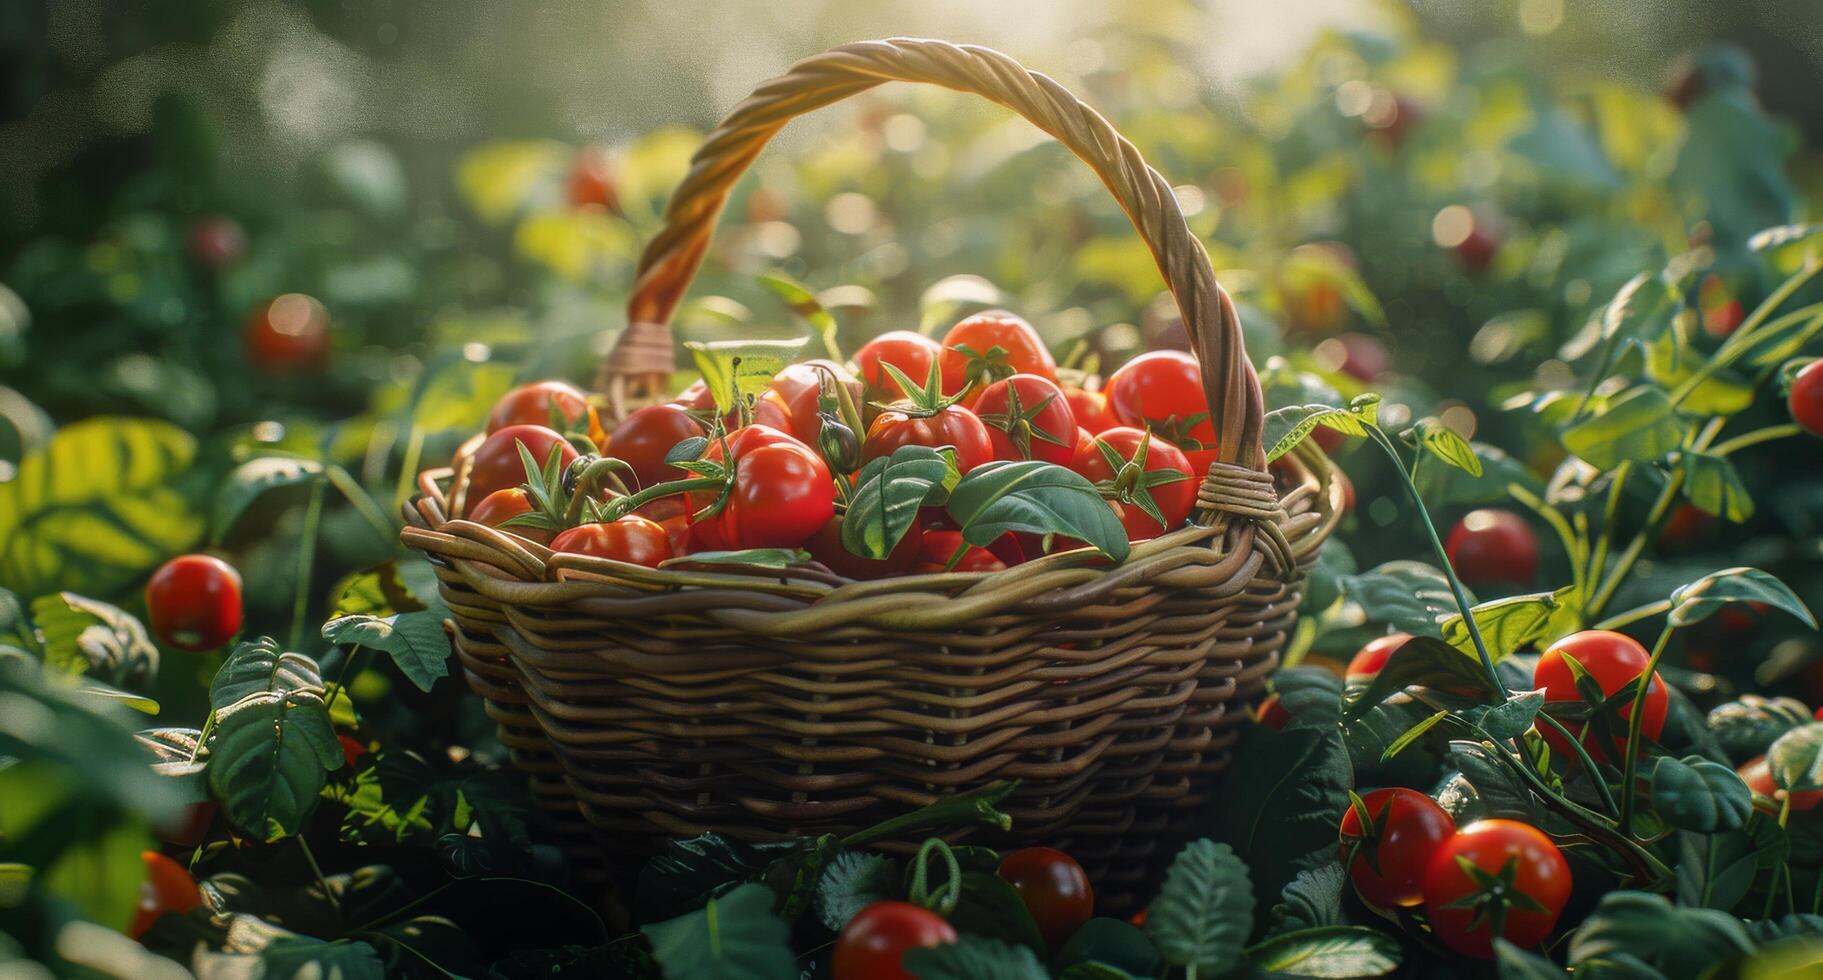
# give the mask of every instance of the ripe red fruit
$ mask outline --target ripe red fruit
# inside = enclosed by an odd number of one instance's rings
[[[553,405],[567,425],[572,427],[588,418],[588,401],[586,393],[572,384],[559,380],[546,380],[520,386],[506,393],[494,406],[490,413],[485,431],[490,434],[510,425],[551,425]]]
[[[1345,672],[1345,678],[1348,683],[1369,683],[1381,670],[1391,655],[1412,638],[1411,633],[1395,632],[1385,636],[1379,637],[1365,644],[1349,662]]]
[[[982,378],[982,383],[1015,374],[1033,374],[1055,382],[1056,366],[1051,354],[1033,327],[1023,318],[1003,310],[993,310],[972,315],[955,324],[945,335],[941,343],[940,365],[943,393],[953,396],[971,382]],[[924,375],[907,373],[909,377],[920,381]]]
[[[1538,568],[1538,542],[1535,533],[1523,519],[1507,510],[1482,509],[1471,512],[1454,526],[1446,540],[1446,554],[1461,580],[1472,586],[1495,584],[1525,585],[1532,581]]]
[[[923,537],[922,530],[914,525],[884,559],[870,559],[855,555],[842,542],[842,515],[837,515],[829,520],[804,546],[813,558],[837,574],[857,580],[870,580],[884,578],[906,573],[919,558]]]
[[[1457,953],[1484,959],[1492,958],[1495,933],[1523,949],[1537,946],[1549,936],[1572,890],[1572,873],[1560,850],[1544,833],[1527,824],[1507,819],[1485,819],[1463,828],[1437,848],[1424,875],[1423,901],[1435,935]]]
[[[1004,570],[1007,566],[1004,561],[986,548],[968,547],[953,569],[946,567],[948,562],[963,545],[964,541],[960,531],[945,529],[933,529],[923,532],[918,558],[911,571],[919,574],[949,571],[966,572],[988,572]]]
[[[620,211],[619,193],[612,167],[612,158],[605,148],[597,146],[586,146],[578,150],[569,175],[567,196],[573,206],[600,206],[612,211]]]
[[[1818,360],[1810,363],[1797,372],[1792,381],[1788,399],[1788,406],[1793,420],[1802,428],[1813,435],[1823,436],[1823,360]]]
[[[997,874],[1018,892],[1046,942],[1054,950],[1093,916],[1093,892],[1086,874],[1078,862],[1062,851],[1046,847],[1029,847],[1013,851],[1002,858]]]
[[[1776,786],[1766,759],[1763,755],[1746,762],[1736,771],[1754,793],[1771,799],[1782,807],[1786,797],[1790,795],[1790,809],[1795,812],[1809,811],[1823,803],[1823,790],[1802,791],[1791,793]],[[1823,708],[1818,714],[1823,715]]]
[[[555,447],[559,454],[559,466],[566,468],[579,455],[562,435],[546,427],[538,425],[513,425],[501,429],[488,436],[473,453],[466,494],[466,511],[469,515],[494,492],[519,486],[527,481],[527,472],[518,448],[521,442],[537,464],[542,466]]]
[[[888,404],[907,396],[907,392],[882,368],[881,364],[890,364],[914,382],[923,382],[941,352],[939,345],[929,337],[909,331],[897,330],[882,334],[862,346],[854,355],[858,375],[866,385],[867,401]]]
[[[1005,460],[1034,459],[1067,466],[1073,457],[1077,423],[1068,398],[1055,383],[1039,375],[1016,374],[994,382],[981,391],[974,403],[974,411],[987,426],[994,458]]]
[[[330,351],[329,316],[323,305],[312,297],[299,293],[289,293],[277,297],[254,310],[247,323],[243,336],[249,360],[258,368],[272,374],[299,373],[319,369],[327,362]]]
[[[673,403],[646,406],[628,415],[610,434],[603,453],[626,462],[633,470],[639,488],[685,477],[685,471],[665,463],[666,456],[677,444],[689,438],[706,435],[703,425],[682,405]]]
[[[1100,447],[1105,446],[1118,458],[1129,463],[1136,459],[1141,441],[1147,441],[1145,473],[1181,473],[1181,479],[1154,484],[1148,491],[1165,520],[1163,526],[1136,504],[1126,500],[1110,501],[1133,541],[1146,540],[1182,526],[1195,505],[1198,483],[1187,456],[1170,443],[1155,436],[1147,440],[1145,431],[1123,426],[1104,431],[1088,442],[1077,444],[1070,465],[1073,470],[1095,483],[1116,480],[1120,473]]]
[[[889,456],[899,448],[912,445],[934,448],[947,446],[955,449],[958,469],[964,474],[996,457],[988,428],[978,416],[960,405],[950,405],[928,415],[909,410],[889,410],[881,412],[870,424],[861,448],[861,462]]]
[[[555,532],[551,529],[520,526],[501,528],[506,521],[523,514],[531,512],[534,508],[533,500],[524,489],[515,487],[496,491],[490,494],[471,510],[468,519],[541,544],[550,545]]]
[[[166,914],[182,915],[202,904],[201,893],[190,873],[180,864],[157,851],[144,851],[141,855],[146,875],[142,882],[140,896],[134,920],[128,934],[135,939],[142,937],[159,918]]]
[[[579,554],[651,567],[655,567],[672,556],[669,536],[663,525],[643,517],[629,514],[614,521],[582,524],[562,531],[551,542],[552,551]]]
[[[217,215],[198,219],[189,228],[187,244],[192,258],[203,267],[218,271],[233,265],[245,255],[246,240],[242,227],[233,218]]]
[[[1650,658],[1648,650],[1628,636],[1607,630],[1585,630],[1558,640],[1547,648],[1535,667],[1533,681],[1536,688],[1544,690],[1548,710],[1551,703],[1586,703],[1569,660],[1574,660],[1599,686],[1605,698],[1625,692],[1623,703],[1608,722],[1611,740],[1604,744],[1600,723],[1594,720],[1579,723],[1566,720],[1564,724],[1578,739],[1596,762],[1622,758],[1626,744],[1626,723],[1631,718],[1633,694]],[[1642,736],[1657,740],[1663,729],[1668,708],[1668,694],[1664,683],[1655,670],[1643,705]],[[1553,726],[1539,724],[1539,732],[1554,752],[1564,757],[1573,754],[1573,748]]]
[[[1161,350],[1144,353],[1128,362],[1110,376],[1105,389],[1110,406],[1123,425],[1150,430],[1184,452],[1197,475],[1205,473],[1216,456],[1216,436],[1202,383],[1200,368],[1195,358],[1185,351]]]
[[[208,555],[186,554],[169,560],[156,571],[148,582],[145,596],[152,633],[165,645],[188,651],[202,651],[218,648],[230,640],[240,628],[243,616],[240,574],[223,560]]]
[[[692,538],[708,550],[800,547],[834,515],[835,488],[829,471],[821,456],[782,431],[757,423],[729,434],[725,444],[735,463],[735,482],[720,511],[692,524]],[[717,502],[718,491],[692,491],[687,498],[692,514]],[[712,441],[705,460],[724,461],[723,441]]]
[[[914,975],[902,964],[902,957],[908,950],[934,947],[955,942],[958,936],[949,923],[933,912],[908,902],[894,901],[876,901],[856,913],[844,927],[835,943],[831,964],[834,980],[914,980]]]
[[[1069,385],[1064,390],[1077,425],[1094,435],[1120,424],[1110,408],[1106,395],[1099,391],[1090,391]]]
[[[1344,813],[1339,827],[1340,855],[1359,894],[1368,904],[1385,909],[1416,906],[1423,900],[1423,878],[1436,849],[1456,832],[1453,818],[1426,794],[1412,789],[1395,787],[1375,790],[1361,798],[1362,807],[1350,806]],[[1363,807],[1368,819],[1362,820]]]

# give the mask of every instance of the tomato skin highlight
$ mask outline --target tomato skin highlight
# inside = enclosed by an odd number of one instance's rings
[[[535,425],[548,426],[551,420],[551,407],[555,405],[568,425],[573,426],[588,419],[588,396],[574,385],[558,380],[547,380],[520,386],[508,392],[498,400],[490,413],[485,431],[490,434],[510,425]]]
[[[629,514],[611,522],[582,524],[559,533],[551,543],[552,551],[580,554],[650,567],[655,567],[672,556],[670,537],[662,525],[644,517]]]
[[[1475,882],[1457,863],[1458,856],[1486,873],[1499,874],[1510,860],[1514,869],[1514,887],[1545,908],[1542,912],[1515,907],[1507,908],[1502,937],[1522,948],[1536,947],[1549,936],[1572,890],[1572,873],[1560,850],[1546,835],[1526,823],[1493,817],[1470,824],[1445,841],[1433,855],[1424,875],[1423,900],[1435,935],[1449,948],[1464,955],[1485,959],[1493,958],[1491,922],[1475,922],[1475,909],[1445,907],[1476,892]]]
[[[1019,316],[1003,310],[991,310],[969,316],[955,324],[945,335],[941,343],[940,368],[944,395],[954,395],[970,382],[971,369],[986,381],[1011,374],[1031,374],[1056,382],[1056,366],[1052,355],[1031,324]],[[981,362],[962,351],[960,347],[967,347],[977,355],[988,355],[992,348],[999,347],[1004,353]],[[915,380],[921,380],[923,375],[909,375]]]
[[[1361,648],[1348,664],[1345,671],[1345,680],[1350,684],[1368,684],[1382,669],[1391,655],[1413,637],[1410,633],[1395,632],[1370,641]]]
[[[980,392],[974,403],[973,412],[986,424],[994,458],[1004,460],[1034,459],[1068,467],[1074,455],[1074,443],[1078,426],[1068,398],[1055,383],[1039,375],[1016,374],[992,383]]]
[[[738,550],[769,547],[796,548],[808,541],[834,514],[835,489],[829,470],[819,455],[784,432],[757,423],[735,431],[727,437],[727,451],[735,461],[735,482],[721,511],[692,523],[692,537],[707,550]],[[687,503],[693,514],[717,501],[717,491],[691,491]],[[705,459],[723,461],[723,443],[712,441]]]
[[[154,572],[147,585],[145,596],[151,630],[160,642],[177,649],[194,652],[216,649],[227,643],[240,630],[243,615],[242,579],[237,570],[219,558],[202,554],[189,554],[172,558]]]
[[[147,876],[142,880],[139,904],[128,935],[135,939],[142,937],[160,917],[166,914],[182,915],[202,905],[202,895],[192,876],[182,865],[161,853],[154,851],[143,851],[141,857]]]
[[[534,507],[531,497],[524,489],[515,487],[496,491],[490,494],[473,508],[468,519],[541,544],[550,545],[555,532],[548,529],[519,526],[501,527],[504,522],[512,518],[532,511]]]
[[[1120,424],[1119,419],[1113,414],[1105,393],[1071,386],[1063,388],[1078,426],[1094,434],[1101,432]]]
[[[914,980],[914,975],[903,966],[902,957],[908,950],[934,947],[956,942],[957,934],[949,923],[935,913],[909,902],[887,900],[870,904],[854,915],[842,930],[836,941],[831,963],[834,980]]]
[[[1182,526],[1195,506],[1198,482],[1193,473],[1191,461],[1173,445],[1154,435],[1149,441],[1145,468],[1147,472],[1170,470],[1183,474],[1184,479],[1152,487],[1150,493],[1166,521],[1163,527],[1138,506],[1109,500],[1132,541],[1146,540]],[[1146,433],[1142,429],[1120,426],[1101,433],[1088,442],[1078,441],[1069,468],[1095,483],[1116,478],[1117,474],[1096,446],[1096,441],[1106,444],[1123,460],[1132,461]]]
[[[861,459],[863,464],[872,459],[890,456],[898,448],[914,445],[935,448],[946,446],[955,448],[958,470],[964,474],[996,457],[987,425],[971,411],[958,405],[950,405],[928,417],[897,409],[883,411],[870,424],[862,444]]]
[[[328,311],[315,298],[299,293],[287,293],[279,296],[254,310],[247,321],[243,336],[248,357],[255,366],[266,373],[280,375],[311,372],[322,368],[328,362],[330,351],[330,325]]]
[[[488,437],[473,453],[466,494],[466,513],[470,514],[495,491],[521,486],[526,482],[527,474],[517,445],[522,442],[536,463],[542,467],[554,447],[559,447],[559,467],[567,467],[579,455],[562,435],[546,427],[537,425],[515,425],[502,428]]]
[[[1199,478],[1216,456],[1216,436],[1201,379],[1201,369],[1194,356],[1180,350],[1159,350],[1142,354],[1123,365],[1109,377],[1105,390],[1111,410],[1124,426],[1151,430],[1177,446],[1191,461]],[[1202,417],[1192,425],[1189,420],[1197,415]]]
[[[996,873],[1017,890],[1048,945],[1054,949],[1065,941],[1093,916],[1093,891],[1086,874],[1078,862],[1062,851],[1046,847],[1028,847],[1011,852],[1002,859]]]
[[[1606,696],[1624,690],[1633,691],[1650,658],[1647,650],[1627,635],[1605,630],[1585,630],[1563,638],[1551,644],[1537,662],[1533,677],[1534,688],[1544,689],[1547,706],[1554,702],[1582,703],[1583,698],[1576,686],[1574,674],[1565,657],[1573,658],[1600,686]],[[1662,734],[1668,709],[1668,692],[1662,679],[1655,670],[1643,706],[1642,737],[1655,740]],[[1615,731],[1612,746],[1604,745],[1601,736],[1592,727],[1578,738],[1595,761],[1604,762],[1623,757],[1626,741],[1624,731]],[[1554,753],[1567,756],[1575,753],[1570,743],[1550,725],[1539,725],[1539,732]],[[1618,710],[1621,720],[1631,719],[1632,705],[1630,701]],[[1575,734],[1578,727],[1566,722],[1565,727]]]
[[[1804,430],[1814,436],[1823,436],[1823,360],[1811,362],[1796,373],[1787,400],[1789,411],[1794,421]]]
[[[604,453],[627,463],[632,469],[639,486],[630,489],[637,489],[685,477],[687,472],[664,462],[666,455],[679,443],[690,438],[707,435],[703,425],[682,405],[671,403],[646,406],[631,413],[610,433]]]
[[[1469,513],[1452,528],[1445,543],[1446,554],[1462,581],[1471,586],[1498,584],[1526,585],[1532,581],[1538,569],[1538,541],[1535,533],[1523,519],[1509,511],[1494,509],[1481,509]]]
[[[1422,901],[1424,876],[1435,850],[1456,831],[1453,819],[1430,796],[1412,789],[1395,787],[1375,790],[1364,795],[1362,800],[1378,833],[1377,839],[1364,840],[1364,828],[1357,811],[1352,806],[1345,811],[1339,826],[1339,854],[1359,895],[1369,904],[1384,909],[1416,906]]]
[[[942,352],[940,346],[929,337],[909,331],[897,330],[882,334],[862,346],[854,355],[858,376],[865,386],[868,402],[890,403],[905,397],[908,393],[881,367],[882,363],[893,365],[913,382],[922,383],[928,376],[932,365]]]

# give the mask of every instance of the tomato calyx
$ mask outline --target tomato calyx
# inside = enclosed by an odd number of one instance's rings
[[[819,425],[815,447],[833,472],[839,474],[851,473],[860,467],[861,443],[859,433],[865,430],[861,423],[861,414],[853,403],[847,388],[831,369],[817,364],[814,369],[818,372],[818,413]],[[839,490],[843,489],[843,481],[837,480]]]
[[[1035,420],[1058,396],[1054,394],[1048,394],[1029,409],[1023,405],[1016,385],[1009,384],[1006,389],[1007,406],[1005,412],[980,415],[983,422],[1004,432],[1024,459],[1033,459],[1032,446],[1033,440],[1060,446],[1071,445],[1064,440],[1036,425]]]
[[[1359,836],[1350,836],[1348,853],[1343,864],[1344,868],[1352,867],[1357,859],[1363,860],[1374,875],[1383,875],[1377,845],[1385,833],[1385,825],[1394,801],[1388,798],[1376,818],[1370,811],[1365,801],[1351,788],[1348,792],[1350,807],[1360,824]]]
[[[942,393],[941,371],[937,362],[933,360],[923,385],[914,381],[893,364],[882,361],[879,366],[899,385],[905,396],[902,400],[890,404],[872,403],[876,409],[897,411],[914,418],[933,417],[961,402],[974,387],[972,380],[955,393],[947,396]]]
[[[1097,481],[1096,486],[1105,498],[1138,508],[1162,527],[1168,528],[1169,523],[1151,492],[1154,488],[1187,480],[1189,476],[1174,469],[1147,470],[1146,466],[1152,434],[1149,429],[1140,440],[1131,459],[1126,459],[1104,439],[1097,436],[1092,443],[1115,475],[1109,479]]]
[[[1147,419],[1144,427],[1184,451],[1208,451],[1217,448],[1214,443],[1206,443],[1193,435],[1194,430],[1209,421],[1211,417],[1206,411],[1184,416],[1173,415],[1161,420]]]
[[[1508,913],[1515,910],[1548,915],[1549,908],[1517,886],[1518,856],[1509,856],[1498,872],[1486,871],[1468,858],[1459,854],[1453,857],[1458,867],[1474,886],[1474,890],[1442,905],[1443,910],[1472,910],[1471,930],[1487,924],[1491,937],[1504,937]]]
[[[586,456],[578,457],[567,467],[562,464],[563,446],[554,444],[544,463],[540,464],[522,440],[514,441],[527,477],[522,487],[532,504],[532,509],[501,522],[498,526],[503,529],[519,529],[558,532],[576,524],[576,514],[585,498],[585,494],[573,494],[570,488],[578,485],[570,478],[579,465],[598,458]]]
[[[1541,709],[1563,724],[1581,742],[1599,745],[1625,744],[1629,723],[1624,711],[1631,708],[1638,684],[1637,676],[1620,685],[1612,695],[1605,693],[1599,680],[1578,660],[1565,650],[1557,652],[1571,672],[1580,701],[1546,701]]]
[[[963,356],[966,360],[962,385],[959,393],[968,391],[982,381],[992,382],[1019,372],[1009,361],[1012,352],[1000,345],[994,344],[985,351],[980,351],[968,344],[954,344],[946,348]]]

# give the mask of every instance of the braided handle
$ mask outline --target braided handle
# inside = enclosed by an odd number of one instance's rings
[[[1261,439],[1264,410],[1257,377],[1247,359],[1235,307],[1218,284],[1204,248],[1187,227],[1168,181],[1144,162],[1136,148],[1105,119],[1048,76],[1027,70],[1009,57],[991,49],[923,39],[898,38],[845,45],[798,62],[787,73],[761,85],[707,137],[666,209],[664,227],[643,252],[628,305],[628,327],[604,362],[600,385],[617,407],[632,393],[657,393],[675,367],[668,324],[701,263],[731,189],[767,143],[790,119],[894,80],[929,83],[981,96],[1015,111],[1066,146],[1093,169],[1114,196],[1151,251],[1182,316],[1202,368],[1202,377],[1218,438],[1218,468],[1264,469]]]

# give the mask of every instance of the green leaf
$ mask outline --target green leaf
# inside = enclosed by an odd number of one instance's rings
[[[1687,134],[1670,177],[1670,185],[1678,200],[1700,203],[1700,212],[1686,215],[1688,220],[1706,219],[1712,229],[1714,249],[1723,254],[1739,252],[1760,230],[1791,221],[1799,197],[1785,169],[1797,142],[1788,127],[1765,112],[1752,92],[1751,84],[1712,85],[1708,95],[1691,105],[1685,116]]]
[[[1602,413],[1587,417],[1565,429],[1561,436],[1566,449],[1599,469],[1609,470],[1625,461],[1652,462],[1679,448],[1687,431],[1687,424],[1676,415],[1666,391],[1654,386],[1638,386],[1610,401]]]
[[[388,561],[374,568],[352,573],[339,581],[331,588],[331,618],[356,615],[383,617],[430,608],[428,603],[405,577],[414,565]],[[431,602],[440,604],[435,595],[435,577],[433,572],[427,590]]]
[[[1789,275],[1809,263],[1823,258],[1823,224],[1803,223],[1780,225],[1763,229],[1750,237],[1747,242],[1748,249],[1763,256],[1781,273]]]
[[[1572,585],[1551,592],[1512,596],[1472,606],[1470,612],[1491,654],[1497,659],[1571,631],[1576,613],[1577,591]],[[1475,648],[1461,614],[1447,617],[1440,626],[1443,640],[1464,653],[1474,654]]]
[[[1357,694],[1351,692],[1343,710],[1346,717],[1358,717],[1393,694],[1410,687],[1422,687],[1461,697],[1487,702],[1494,698],[1496,691],[1478,659],[1434,638],[1420,636],[1406,642],[1391,654],[1380,671],[1368,685]]]
[[[1413,427],[1417,444],[1420,449],[1440,460],[1475,477],[1481,476],[1483,472],[1480,459],[1466,439],[1439,419],[1432,417],[1419,419]]]
[[[1543,482],[1525,465],[1497,447],[1482,442],[1469,442],[1469,449],[1480,462],[1479,476],[1457,467],[1426,466],[1419,469],[1415,479],[1421,496],[1432,509],[1460,505],[1482,505],[1505,502],[1509,498],[1508,486],[1516,484],[1538,496],[1543,496]]]
[[[961,478],[951,492],[945,508],[961,529],[965,542],[983,548],[1009,531],[1024,531],[1036,534],[1062,533],[1083,540],[1117,562],[1125,561],[1129,550],[1126,532],[1095,486],[1082,475],[1052,463],[1033,461],[995,461],[980,465]]]
[[[1167,964],[1195,969],[1200,974],[1216,975],[1238,962],[1253,924],[1254,898],[1247,867],[1227,844],[1217,844],[1205,838],[1191,842],[1173,859],[1160,892],[1149,909],[1145,927]]]
[[[780,271],[775,271],[757,276],[755,281],[786,303],[794,314],[805,320],[815,331],[827,351],[836,359],[838,324],[834,317],[808,288]]]
[[[1682,830],[1710,833],[1735,829],[1743,825],[1753,807],[1752,793],[1742,779],[1731,768],[1698,756],[1688,756],[1681,760],[1667,756],[1658,759],[1650,777],[1652,805],[1667,823]]]
[[[1794,729],[1779,737],[1768,749],[1767,761],[1775,786],[1788,791],[1799,791],[1823,789],[1823,722],[1813,722]]]
[[[1734,954],[1752,952],[1753,945],[1739,920],[1717,910],[1676,908],[1661,896],[1635,891],[1608,892],[1571,937],[1568,956],[1573,963],[1631,954],[1677,978],[1702,976],[1710,966]]]
[[[990,937],[1029,948],[1038,953],[1044,953],[1045,941],[1019,892],[994,872],[968,871],[963,874],[960,897],[957,906],[948,918],[959,931]]]
[[[139,620],[115,606],[66,592],[41,597],[33,602],[32,616],[43,636],[43,656],[48,666],[70,674],[83,674],[109,682],[143,688],[156,682],[159,665],[159,652]]]
[[[790,944],[788,926],[773,913],[773,893],[763,885],[749,882],[709,901],[703,909],[666,921],[642,927],[667,980],[790,980],[798,974]]]
[[[1685,475],[1685,493],[1692,504],[1707,513],[1725,518],[1732,523],[1744,523],[1754,514],[1754,505],[1750,493],[1729,458],[1693,451],[1687,451],[1679,454],[1679,464]]]
[[[1734,701],[1724,703],[1711,710],[1705,718],[1705,725],[1731,760],[1737,763],[1765,754],[1772,743],[1780,736],[1813,720],[1811,709],[1795,698],[1783,697],[1768,699],[1747,693]]]
[[[1363,619],[1370,624],[1384,624],[1396,630],[1418,635],[1439,636],[1441,622],[1457,611],[1456,601],[1447,578],[1436,568],[1418,561],[1394,560],[1359,574],[1339,576],[1337,580],[1345,600],[1360,608]]]
[[[735,399],[754,398],[766,390],[774,375],[799,358],[807,339],[800,338],[795,340],[751,340],[704,342],[687,342],[683,345],[690,351],[720,413],[725,414],[736,407]]]
[[[69,903],[80,915],[123,932],[133,921],[145,872],[140,853],[154,845],[145,820],[132,806],[98,797],[60,772],[47,759],[11,763],[0,775],[0,875],[9,867],[25,868],[30,881],[18,890]],[[29,706],[7,700],[7,709],[26,716]],[[5,902],[11,919],[20,900]],[[0,898],[14,887],[0,879]],[[5,721],[0,719],[0,734],[4,734]]]
[[[915,522],[918,510],[940,493],[952,491],[959,480],[954,451],[904,445],[887,457],[875,458],[862,467],[842,521],[842,539],[845,549],[859,556],[878,559],[887,557]]]
[[[963,933],[956,942],[932,947],[907,950],[901,957],[901,966],[921,980],[1047,980],[1049,974],[1029,948],[1012,945],[990,938]]]
[[[326,774],[344,765],[343,751],[332,726],[319,671],[314,661],[296,654],[280,654],[269,639],[238,646],[210,689],[216,721],[209,744],[208,783],[231,822],[269,842],[296,833],[313,810],[326,783]]]
[[[12,480],[0,483],[0,580],[19,595],[36,596],[64,590],[88,594],[112,595],[137,582],[164,559],[192,547],[203,535],[203,519],[193,514],[175,480],[189,468],[195,456],[195,439],[171,424],[151,420],[99,417],[74,423],[57,432],[44,448],[23,458]]]
[[[1382,976],[1398,968],[1401,961],[1400,943],[1381,931],[1358,926],[1339,925],[1320,927],[1282,934],[1247,949],[1246,955],[1255,967],[1268,973],[1320,978],[1358,978]]]
[[[230,653],[210,683],[210,706],[219,711],[255,693],[286,693],[315,691],[320,696],[323,690],[323,680],[317,663],[305,655],[281,652],[275,642],[266,636],[239,643]]]
[[[1265,419],[1262,442],[1268,449],[1268,462],[1278,459],[1293,449],[1320,426],[1356,437],[1367,437],[1369,425],[1376,424],[1379,395],[1367,395],[1357,398],[1347,409],[1324,404],[1308,404],[1284,407],[1268,413]]]
[[[298,457],[269,455],[251,459],[232,470],[217,493],[213,522],[213,539],[218,543],[226,539],[241,517],[255,502],[268,493],[286,488],[302,486],[324,478],[324,467],[321,462]]]
[[[1534,720],[1545,703],[1544,692],[1540,690],[1512,692],[1506,702],[1486,709],[1473,716],[1473,720],[1493,738],[1503,740],[1517,738],[1533,725]]]
[[[1247,792],[1221,793],[1215,808],[1213,834],[1232,846],[1250,870],[1258,904],[1273,903],[1298,872],[1325,862],[1334,855],[1337,824],[1347,806],[1352,777],[1349,752],[1338,729],[1288,728],[1283,732],[1255,726],[1237,752],[1227,785],[1249,788]]]
[[[1089,920],[1076,930],[1054,955],[1051,965],[1059,974],[1067,974],[1072,966],[1098,966],[1115,970],[1115,976],[1149,977],[1164,973],[1164,964],[1153,944],[1143,931],[1124,920],[1097,916]],[[1079,970],[1084,979],[1103,975]]]
[[[10,646],[34,656],[42,655],[35,629],[18,596],[8,589],[0,588],[0,646]]]
[[[891,859],[876,853],[850,850],[839,853],[826,865],[818,882],[813,902],[818,919],[832,932],[839,933],[855,913],[875,901],[900,897],[898,888],[899,870]]]
[[[198,977],[220,978],[241,977],[322,977],[343,980],[379,980],[386,975],[386,969],[375,948],[365,942],[349,940],[326,941],[288,931],[251,914],[241,913],[230,917],[226,930],[226,952],[214,952],[204,948],[195,953]]]
[[[1566,971],[1553,962],[1538,954],[1521,949],[1503,938],[1496,938],[1494,942],[1495,948],[1495,957],[1499,980],[1566,980]]]
[[[322,638],[333,645],[353,645],[386,652],[398,668],[419,690],[429,692],[436,680],[448,675],[447,661],[451,654],[451,648],[439,616],[426,610],[382,617],[355,615],[337,617],[325,623],[321,631]]]
[[[1272,908],[1270,935],[1321,926],[1342,925],[1347,921],[1342,905],[1344,895],[1349,886],[1348,873],[1339,861],[1333,860],[1319,866],[1300,871],[1284,888],[1279,903]]]
[[[676,917],[701,907],[709,898],[760,875],[772,862],[798,855],[810,845],[805,839],[764,843],[743,842],[712,832],[697,837],[667,842],[662,852],[650,859],[640,868],[635,905],[641,919],[650,920]]]
[[[1633,339],[1651,341],[1665,334],[1672,326],[1675,316],[1683,307],[1682,298],[1673,284],[1662,276],[1642,272],[1630,279],[1616,294],[1604,310],[1601,333],[1604,339]]]
[[[1395,757],[1406,747],[1416,741],[1433,728],[1450,716],[1449,710],[1439,710],[1410,727],[1386,747],[1381,756],[1380,762],[1389,761]]]
[[[661,562],[659,567],[664,568],[679,565],[722,565],[782,569],[811,560],[809,554],[801,549],[779,548],[757,548],[731,551],[713,551],[693,552]]]
[[[1719,833],[1678,832],[1677,879],[1677,898],[1680,905],[1730,911],[1746,897],[1759,873],[1783,866],[1790,851],[1790,841],[1774,819],[1763,813],[1752,811],[1741,828]]]
[[[1713,572],[1676,589],[1671,595],[1670,623],[1679,627],[1687,626],[1707,618],[1728,604],[1736,602],[1760,602],[1789,613],[1813,629],[1817,629],[1817,622],[1804,603],[1778,578],[1762,570],[1746,567],[1736,567]]]

